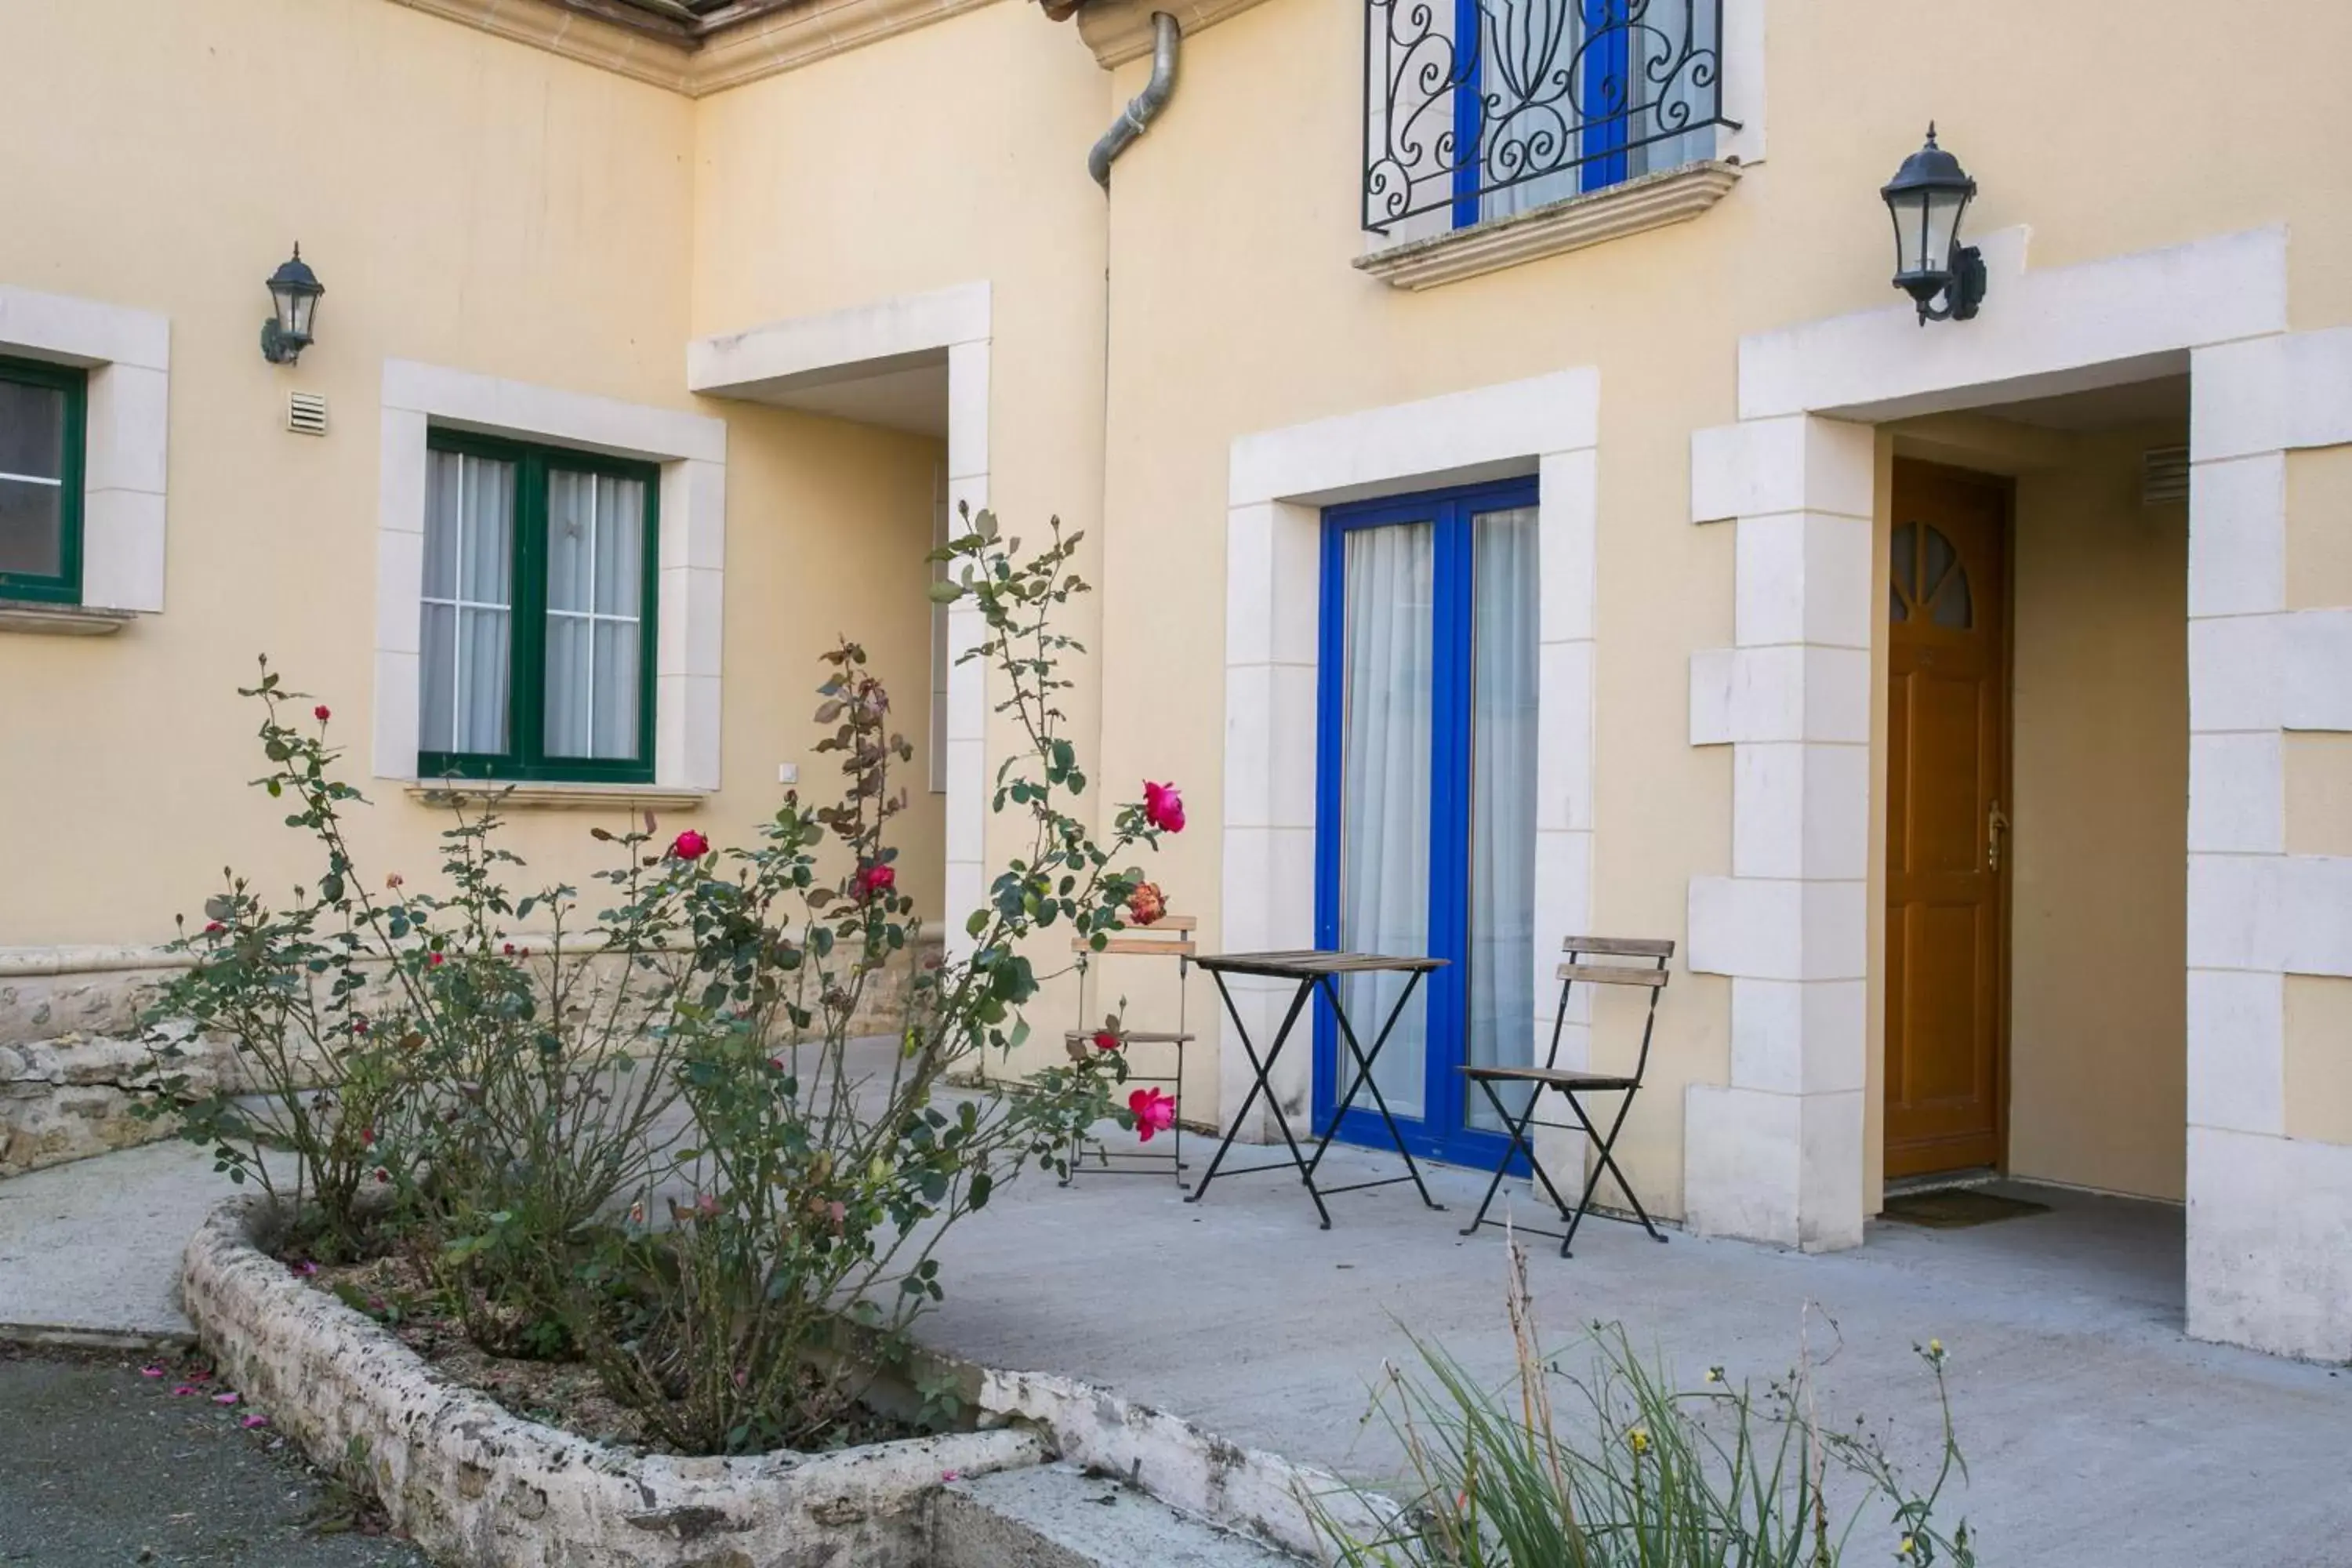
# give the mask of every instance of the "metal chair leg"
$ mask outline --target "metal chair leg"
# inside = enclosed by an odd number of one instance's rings
[[[1633,1187],[1613,1159],[1613,1144],[1628,1116],[1634,1091],[1625,1090],[1607,1137],[1601,1136],[1574,1093],[1563,1089],[1561,1092],[1596,1150],[1596,1158],[1578,1206],[1577,1224],[1588,1209],[1603,1171],[1615,1178],[1633,1206],[1639,1221],[1653,1239],[1664,1245],[1669,1238],[1657,1229],[1639,1200]],[[1576,1223],[1570,1226],[1571,1238]]]

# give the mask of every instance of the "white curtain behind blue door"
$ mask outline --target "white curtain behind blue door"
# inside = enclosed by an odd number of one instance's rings
[[[1466,1059],[1472,1066],[1526,1066],[1532,1060],[1534,870],[1538,741],[1538,509],[1528,507],[1478,514],[1473,517],[1474,608],[1470,805],[1470,864]],[[1466,1100],[1471,1125],[1498,1130],[1491,1106],[1481,1092]]]
[[[1433,710],[1434,524],[1415,523],[1352,530],[1344,537],[1345,658],[1339,945],[1349,952],[1419,955],[1429,952],[1432,731]],[[1374,1081],[1393,1114],[1416,1118],[1425,1114],[1426,989],[1423,989],[1396,1026],[1376,1064]],[[1342,979],[1344,1007],[1367,1050],[1409,977],[1374,973]],[[1338,1097],[1344,1097],[1357,1077],[1343,1041],[1339,1047]],[[1367,1093],[1357,1103],[1370,1110]]]

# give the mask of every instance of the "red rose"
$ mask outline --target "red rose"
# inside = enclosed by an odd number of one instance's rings
[[[862,898],[868,898],[892,890],[895,887],[895,868],[887,863],[877,863],[861,869],[856,879],[856,886]]]
[[[427,962],[429,966],[440,966],[445,961],[445,954],[437,951],[429,953]]]
[[[1185,814],[1180,793],[1172,784],[1162,784],[1147,781],[1144,784],[1144,816],[1153,829],[1173,834],[1181,832],[1185,825]]]
[[[222,932],[226,928],[223,922],[218,921],[212,921],[207,922],[204,929],[205,934],[213,934]]]
[[[331,717],[331,710],[328,706],[321,704],[314,708],[314,716],[318,721],[323,723],[329,721]]]
[[[1115,1051],[1120,1048],[1123,1043],[1120,1037],[1116,1031],[1106,1028],[1096,1033],[1093,1037],[1093,1043],[1098,1050],[1106,1052]]]
[[[669,852],[671,856],[680,860],[690,861],[697,859],[709,851],[709,844],[706,837],[697,831],[689,829],[681,832],[675,839]]]

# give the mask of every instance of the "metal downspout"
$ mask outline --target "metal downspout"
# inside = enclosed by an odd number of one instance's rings
[[[1160,11],[1151,16],[1154,28],[1153,68],[1148,82],[1093,147],[1088,157],[1088,170],[1098,185],[1108,190],[1111,163],[1139,138],[1171,99],[1175,85],[1181,33],[1175,17]]]

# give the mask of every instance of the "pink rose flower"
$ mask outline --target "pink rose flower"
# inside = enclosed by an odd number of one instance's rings
[[[680,832],[674,840],[669,852],[671,856],[680,860],[690,861],[697,859],[709,851],[709,844],[706,837],[698,832],[689,829]]]
[[[429,953],[427,961],[429,966],[438,967],[445,963],[445,954],[436,951]]]
[[[1173,784],[1146,781],[1144,784],[1144,814],[1150,826],[1157,830],[1172,834],[1181,832],[1185,825],[1185,814],[1180,793]]]
[[[1168,1130],[1174,1124],[1177,1101],[1156,1088],[1136,1090],[1129,1097],[1129,1107],[1136,1121],[1139,1142],[1149,1142],[1157,1132]]]

